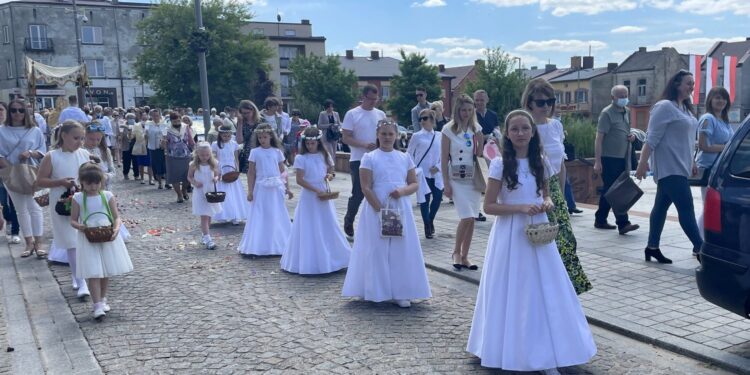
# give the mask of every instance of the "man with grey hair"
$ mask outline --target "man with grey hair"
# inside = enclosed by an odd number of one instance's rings
[[[634,141],[635,137],[630,134],[630,112],[628,108],[628,87],[621,85],[616,85],[611,90],[612,103],[603,109],[599,117],[595,142],[595,157],[594,172],[602,176],[603,184],[598,209],[595,214],[595,220],[594,227],[601,229],[618,229],[619,234],[623,235],[639,228],[639,224],[631,224],[627,214],[615,214],[616,226],[609,224],[607,220],[611,206],[604,196],[611,186],[626,168],[626,162],[629,157],[628,148],[629,143]]]

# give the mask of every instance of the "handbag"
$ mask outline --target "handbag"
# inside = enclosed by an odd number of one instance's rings
[[[332,124],[326,129],[326,139],[329,141],[337,141],[342,138],[342,134],[340,129],[340,125]]]
[[[91,214],[88,214],[86,193],[84,191],[83,196],[83,217],[84,215],[83,223],[86,227],[83,231],[85,236],[90,243],[98,243],[111,242],[114,234],[114,222],[110,207],[103,193],[99,191],[103,206],[106,210],[106,212],[95,212]],[[90,217],[97,214],[100,215],[105,215],[109,220],[110,225],[93,227],[88,227],[87,222]]]
[[[389,195],[386,202],[386,207],[381,208],[379,215],[380,217],[380,234],[382,238],[403,237],[403,225],[399,208],[397,203],[395,208],[390,208],[390,203],[391,199]]]
[[[35,184],[38,170],[33,158],[29,158],[27,161],[14,164],[0,170],[0,177],[7,189],[16,193],[27,195],[34,193],[37,189]],[[32,129],[28,129],[21,137],[8,154],[9,155],[16,151],[25,137]]]
[[[480,192],[484,192],[486,189],[486,180],[484,171],[486,168],[486,163],[479,163],[477,158],[475,155],[474,160],[474,167],[475,171],[472,182],[473,182],[474,189]]]
[[[604,196],[611,206],[614,214],[619,215],[626,214],[629,209],[639,200],[644,193],[630,176],[630,144],[629,142],[625,156],[626,168],[611,186]]]

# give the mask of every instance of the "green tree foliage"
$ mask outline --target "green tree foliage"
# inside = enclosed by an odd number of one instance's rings
[[[275,95],[274,90],[274,82],[268,78],[268,73],[262,68],[257,68],[256,71],[257,76],[252,91],[252,95],[251,99],[257,106],[262,107],[265,100],[267,97]]]
[[[333,100],[337,109],[344,111],[348,110],[354,103],[357,97],[356,89],[357,77],[351,70],[345,70],[341,68],[339,59],[335,56],[322,57],[314,55],[296,57],[290,63],[289,68],[293,75],[294,83],[292,94],[295,100],[295,105],[313,123],[317,122],[317,117],[327,99]]]
[[[426,56],[416,53],[407,54],[401,49],[402,62],[399,63],[400,75],[395,77],[391,81],[391,96],[386,106],[391,110],[392,114],[396,115],[399,123],[403,126],[409,126],[411,122],[411,110],[417,103],[414,90],[418,87],[423,87],[426,89],[428,101],[432,101],[440,99],[441,93],[440,80],[437,66],[429,65]]]
[[[517,65],[514,65],[515,61],[511,56],[500,48],[493,49],[488,49],[485,53],[486,59],[483,64],[479,65],[476,72],[476,78],[468,83],[466,87],[466,93],[471,96],[477,90],[482,89],[487,92],[489,99],[488,108],[496,111],[501,122],[507,113],[520,107],[521,96],[528,80],[521,73],[517,71]]]
[[[269,71],[266,61],[272,56],[272,51],[265,40],[250,33],[246,35],[239,30],[252,18],[246,6],[235,0],[207,0],[202,3],[203,20],[208,38],[203,38],[196,34],[193,0],[164,0],[154,7],[149,15],[139,25],[138,43],[144,48],[135,63],[135,74],[154,88],[156,95],[153,99],[156,104],[178,106],[200,107],[200,87],[197,55],[191,47],[207,44],[207,70],[210,100],[213,107],[236,106],[239,100],[252,97],[253,90],[258,80],[258,69]]]

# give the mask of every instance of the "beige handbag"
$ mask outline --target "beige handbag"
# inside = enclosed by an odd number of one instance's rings
[[[25,162],[23,163],[19,163],[0,170],[0,177],[7,189],[16,193],[27,195],[33,194],[36,189],[36,181],[38,168],[30,163]]]

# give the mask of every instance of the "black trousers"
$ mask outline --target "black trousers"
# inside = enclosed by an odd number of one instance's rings
[[[139,172],[138,165],[136,157],[132,156],[131,150],[123,150],[122,153],[123,175],[127,177],[132,166],[134,178],[139,178]]]
[[[595,222],[602,223],[606,222],[608,216],[611,209],[611,206],[604,196],[605,194],[616,180],[625,170],[626,166],[625,158],[601,157],[602,169],[602,175],[603,185],[600,197],[598,208],[595,214]],[[615,215],[616,223],[617,227],[622,227],[630,223],[627,213],[622,215]]]
[[[346,214],[344,220],[345,224],[352,224],[354,221],[364,197],[361,187],[359,170],[360,166],[360,161],[349,161],[352,186],[351,195],[348,201]]]

